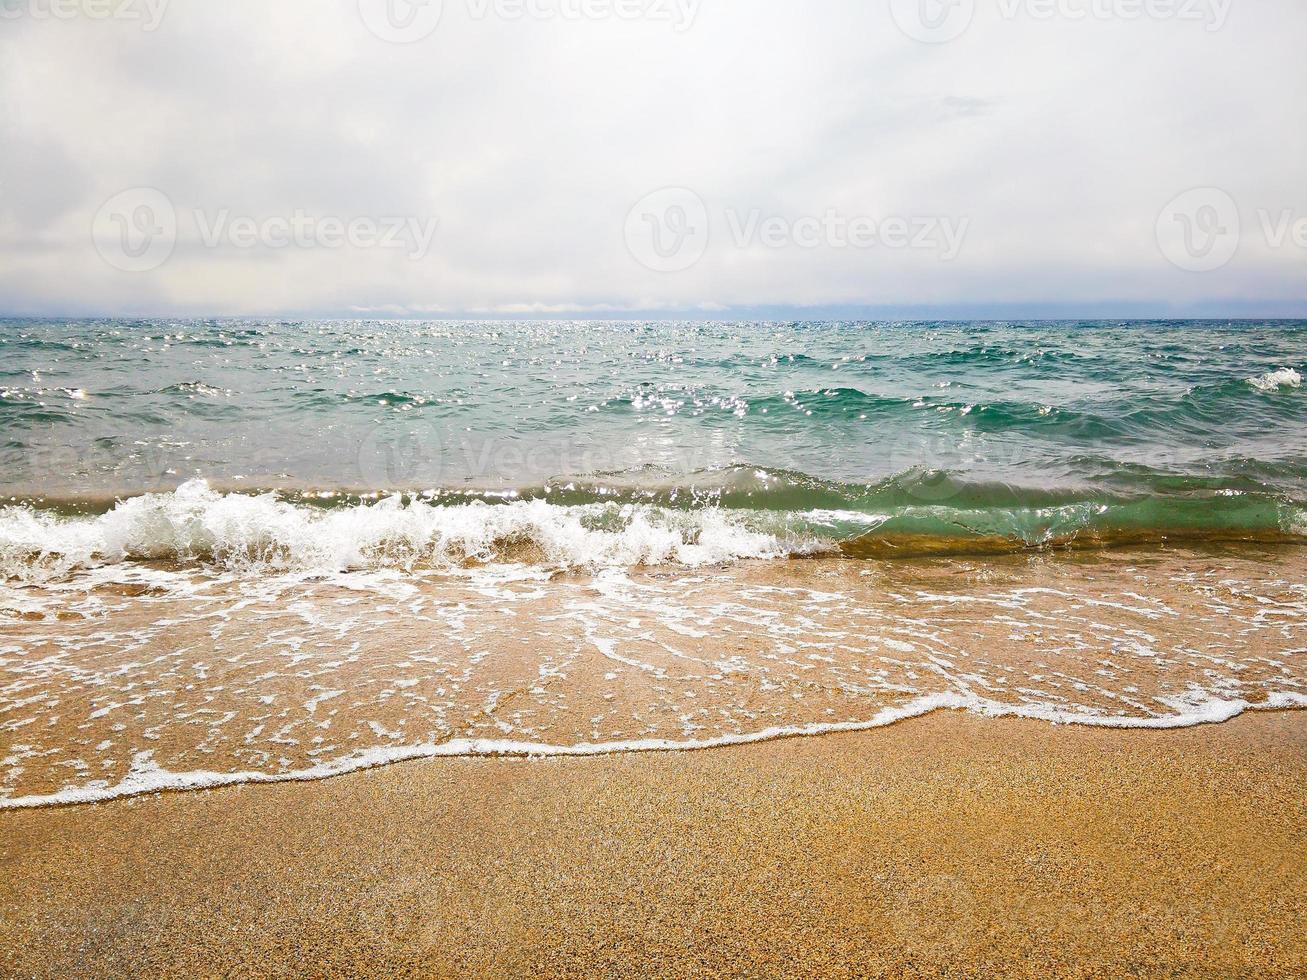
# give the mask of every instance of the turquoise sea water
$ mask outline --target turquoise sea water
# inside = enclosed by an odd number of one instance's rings
[[[11,531],[17,516],[44,521],[43,510],[103,513],[121,498],[188,487],[184,514],[207,514],[224,495],[275,490],[289,509],[366,508],[393,491],[410,491],[399,507],[466,510],[472,501],[504,537],[540,535],[492,510],[542,501],[598,531],[626,530],[636,512],[692,545],[702,537],[705,512],[797,551],[814,541],[840,543],[850,553],[911,545],[1035,546],[1161,537],[1300,537],[1307,528],[1307,322],[755,323],[53,321],[0,321],[0,493],[12,500],[3,518],[12,551],[35,547],[35,531]]]

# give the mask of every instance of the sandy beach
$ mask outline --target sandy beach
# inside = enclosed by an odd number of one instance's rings
[[[0,971],[7,976],[475,975],[670,976],[1292,976],[1307,972],[1307,944],[1301,936],[1307,831],[1307,713],[1249,714],[1228,724],[1168,732],[1123,732],[942,713],[871,733],[799,739],[707,752],[558,760],[462,759],[404,764],[315,783],[245,787],[121,800],[95,806],[0,813]]]

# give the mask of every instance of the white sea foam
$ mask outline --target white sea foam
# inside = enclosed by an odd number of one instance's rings
[[[707,749],[784,737],[865,730],[940,708],[1069,724],[1152,729],[1221,722],[1251,708],[1307,708],[1301,629],[1307,609],[1300,556],[1292,551],[1270,565],[1259,556],[1159,556],[1117,578],[1093,563],[1046,561],[1008,565],[1001,575],[959,576],[957,563],[747,562],[704,570],[607,568],[563,576],[541,563],[460,569],[380,567],[327,575],[312,570],[258,575],[207,561],[163,568],[147,562],[107,564],[53,581],[1,585],[0,727],[16,744],[0,758],[0,808],[89,802],[163,790],[316,779],[408,759],[497,755],[543,756]],[[620,535],[631,523],[615,506],[585,532]],[[334,514],[301,507],[305,541]],[[338,552],[326,549],[273,556],[306,567]],[[168,508],[165,541],[173,541],[186,513]],[[79,523],[105,540],[109,531],[85,517]],[[356,548],[365,529],[344,527]],[[197,508],[202,529],[214,509]]]
[[[305,769],[276,773],[250,772],[170,772],[154,763],[150,750],[136,753],[129,774],[117,785],[94,784],[68,788],[52,794],[0,799],[0,810],[97,803],[160,792],[211,789],[236,785],[316,781],[403,762],[449,758],[504,757],[551,758],[600,756],[632,753],[698,751],[769,742],[789,738],[869,731],[942,710],[959,710],[992,718],[1015,717],[1066,725],[1142,730],[1171,730],[1226,722],[1249,710],[1307,709],[1307,695],[1287,692],[1274,694],[1261,704],[1206,697],[1175,701],[1176,714],[1150,717],[1105,716],[1038,706],[1011,705],[979,697],[950,693],[932,694],[881,711],[869,721],[778,726],[751,733],[726,735],[700,740],[651,739],[563,745],[484,739],[457,739],[445,743],[379,747],[355,753]]]
[[[1270,392],[1288,388],[1296,389],[1301,387],[1302,383],[1301,375],[1295,369],[1287,367],[1255,378],[1248,379],[1248,383],[1258,390],[1265,392]]]
[[[326,511],[296,505],[271,495],[218,494],[201,481],[191,481],[170,494],[151,494],[124,501],[107,514],[89,518],[64,518],[13,506],[0,510],[0,578],[33,579],[130,559],[204,559],[240,571],[332,571],[389,567],[450,566],[498,558],[514,546],[534,546],[552,566],[586,568],[665,564],[700,566],[753,557],[779,557],[814,546],[811,542],[746,526],[743,516],[716,509],[687,512],[633,504],[554,505],[544,501],[518,501],[495,505],[477,502],[449,507],[391,497],[374,504]]]

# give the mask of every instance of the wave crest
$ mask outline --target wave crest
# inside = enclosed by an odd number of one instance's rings
[[[1302,386],[1302,378],[1298,371],[1292,368],[1283,368],[1255,378],[1248,379],[1248,384],[1260,391],[1270,392],[1288,388],[1296,389]]]
[[[669,564],[700,566],[751,557],[780,557],[803,549],[805,542],[746,526],[741,516],[720,510],[678,511],[640,504],[594,504],[561,507],[537,499],[494,505],[478,501],[448,507],[394,497],[326,512],[293,504],[271,494],[252,496],[216,493],[203,481],[191,481],[170,494],[151,494],[124,501],[107,513],[92,518],[62,519],[48,513],[13,506],[0,511],[0,577],[39,578],[97,565],[132,560],[207,560],[230,570],[307,572],[389,567],[450,567],[496,560],[527,560],[564,568]]]
[[[1008,553],[1030,550],[1088,549],[1182,541],[1300,543],[1307,534],[1307,506],[1254,488],[1198,485],[1179,491],[1160,482],[1151,492],[1032,488],[973,482],[951,472],[910,470],[875,484],[832,484],[799,474],[735,469],[687,482],[568,483],[513,491],[444,490],[389,496],[329,492],[221,493],[195,480],[170,493],[155,493],[120,501],[104,512],[87,500],[0,508],[0,580],[41,581],[82,569],[129,561],[200,561],[223,570],[254,574],[320,574],[375,569],[451,569],[490,563],[529,564],[564,570],[666,565],[698,567],[744,560],[827,554],[859,558]]]

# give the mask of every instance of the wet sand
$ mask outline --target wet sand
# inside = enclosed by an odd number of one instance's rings
[[[1230,718],[1244,707],[1307,705],[1307,552],[1243,548],[1183,549],[886,562],[770,560],[703,569],[674,566],[553,575],[541,566],[500,567],[451,573],[359,573],[317,578],[216,574],[202,566],[167,570],[128,562],[41,585],[0,590],[0,804],[95,801],[152,789],[330,775],[401,757],[607,752],[750,741],[767,732],[850,730],[948,706],[1050,721],[1167,727]]]
[[[1227,724],[1169,732],[1097,730],[943,713],[869,733],[798,739],[708,752],[546,760],[460,759],[410,763],[314,783],[244,787],[120,800],[89,807],[0,812],[0,975],[13,976],[500,975],[649,976],[1299,976],[1307,974],[1307,712],[1250,714]]]

